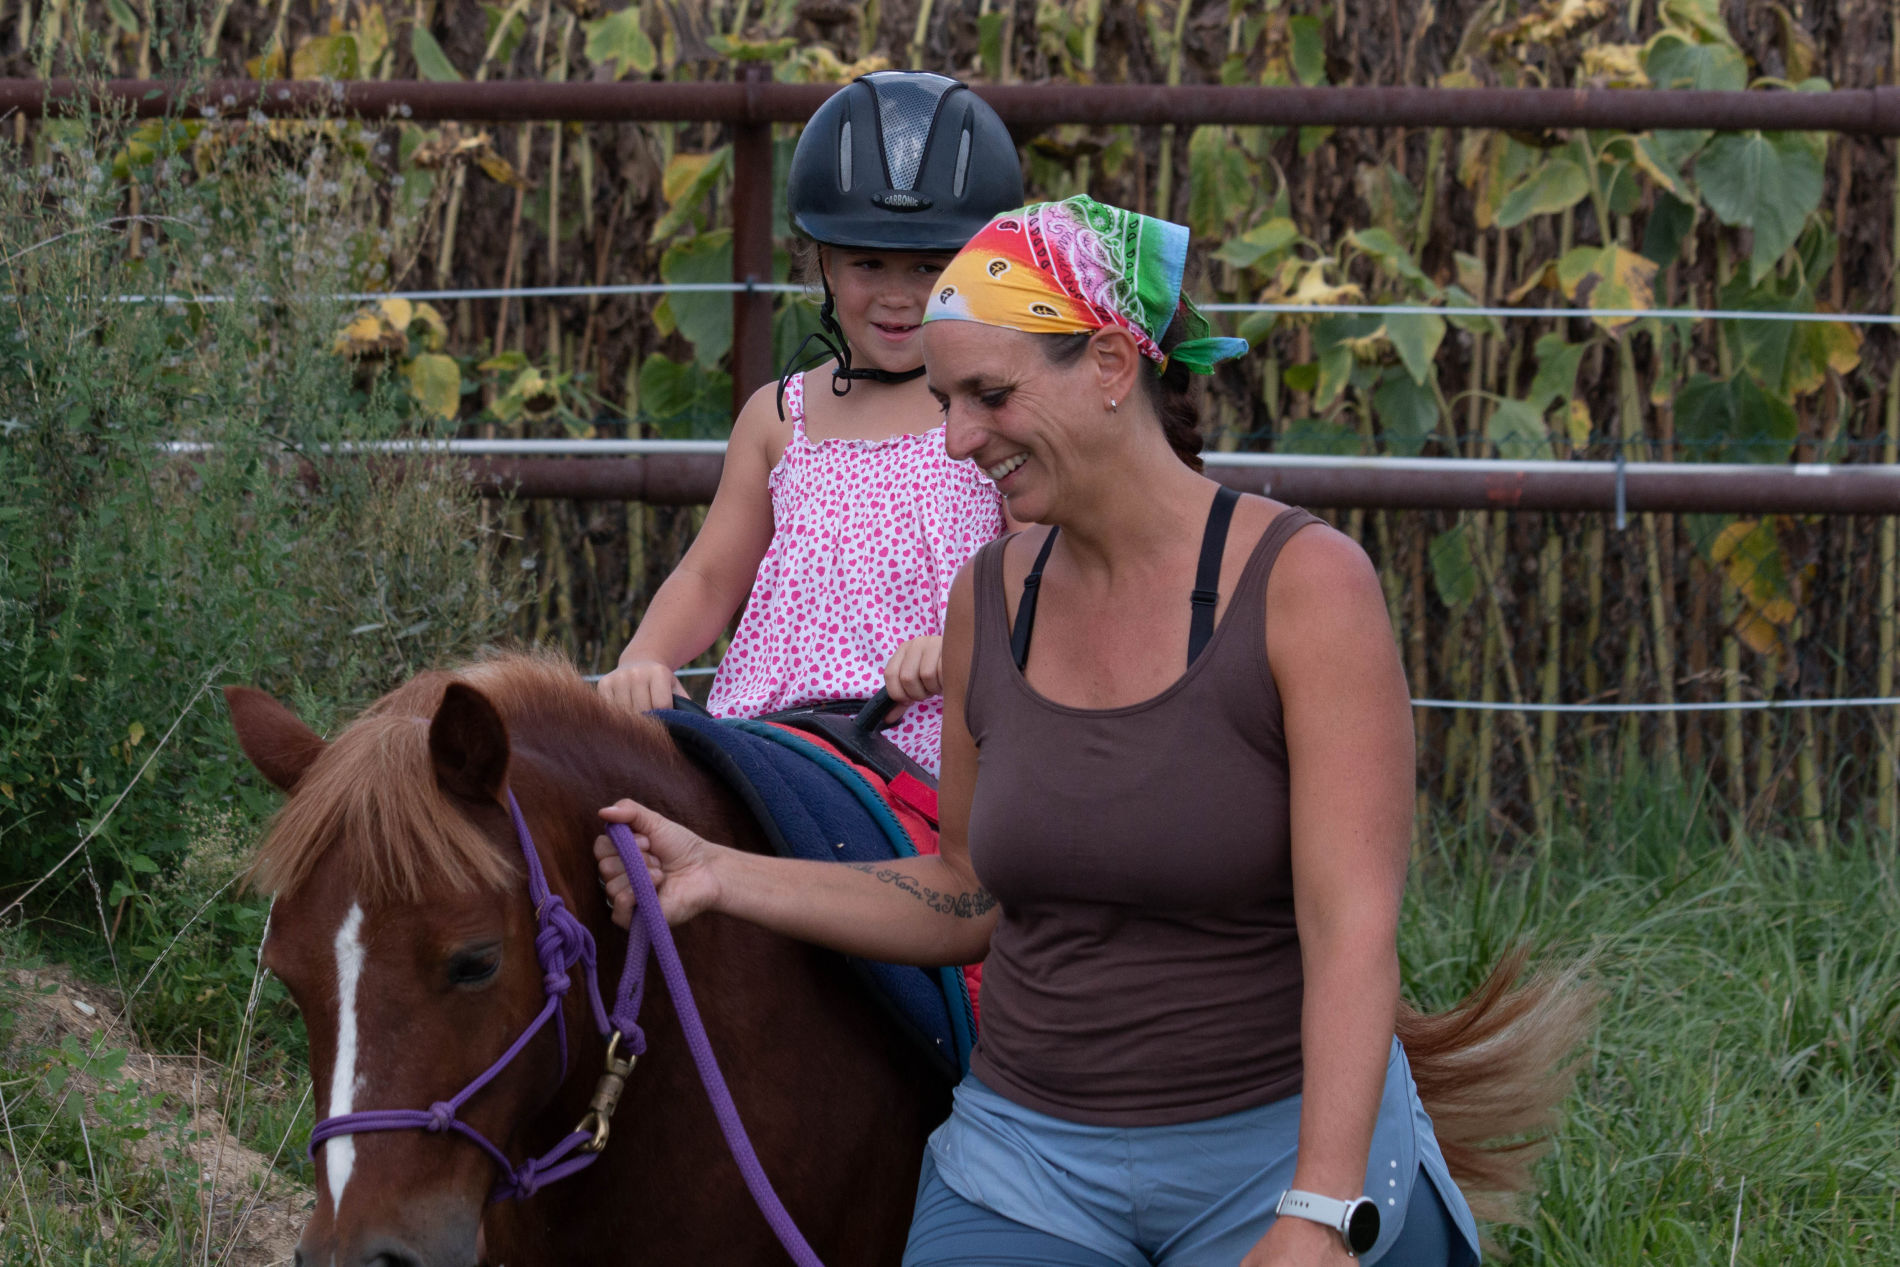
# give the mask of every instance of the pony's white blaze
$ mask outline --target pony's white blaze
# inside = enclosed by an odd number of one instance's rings
[[[357,997],[365,956],[360,934],[363,917],[361,906],[353,902],[335,937],[338,1006],[336,1058],[334,1064],[327,1115],[331,1117],[352,1113],[360,1080],[356,1070],[358,1053]],[[353,1167],[355,1142],[347,1135],[325,1140],[326,1174],[334,1215],[338,1210]]]

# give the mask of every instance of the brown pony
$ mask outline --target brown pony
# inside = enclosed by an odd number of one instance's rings
[[[595,936],[608,996],[624,957],[625,934],[612,926],[595,878],[596,808],[631,794],[715,838],[762,850],[762,836],[735,798],[681,756],[657,722],[615,714],[564,663],[508,656],[450,673],[425,673],[389,694],[328,745],[270,696],[242,687],[226,691],[243,751],[289,797],[260,849],[252,879],[275,896],[264,961],[288,986],[306,1021],[319,1117],[371,1109],[423,1109],[454,1094],[497,1059],[541,1008],[544,996],[520,849],[498,793],[511,787],[529,823],[551,886]],[[594,1166],[521,1202],[486,1204],[495,1169],[483,1151],[457,1136],[400,1130],[329,1140],[317,1151],[317,1201],[297,1254],[298,1267],[467,1267],[482,1257],[497,1264],[758,1263],[784,1259],[724,1145],[658,974],[652,972],[641,1020],[649,1041],[616,1114],[617,1133]],[[894,1263],[902,1253],[926,1133],[948,1112],[948,1091],[885,1022],[839,957],[736,921],[704,918],[678,930],[677,941],[708,1031],[765,1170],[807,1239],[829,1267]],[[570,1061],[559,1070],[555,1035],[545,1031],[461,1115],[516,1160],[548,1149],[583,1118],[604,1054],[578,980],[564,1001]]]
[[[596,937],[606,995],[625,953],[594,879],[595,808],[630,795],[709,838],[762,851],[763,837],[738,800],[682,756],[658,723],[608,709],[565,662],[507,655],[403,684],[327,744],[278,702],[247,687],[226,690],[241,746],[260,772],[290,795],[261,847],[252,879],[275,896],[264,962],[287,983],[306,1021],[319,1118],[374,1109],[428,1109],[488,1068],[541,1008],[544,996],[520,851],[500,794],[512,789],[530,826],[552,886]],[[488,1205],[492,1162],[465,1139],[411,1130],[333,1138],[317,1151],[317,1203],[298,1252],[298,1267],[467,1267],[483,1258],[502,1265],[786,1262],[726,1151],[662,984],[652,972],[642,1022],[651,1045],[628,1082],[613,1138],[594,1166],[523,1201]],[[925,1136],[948,1110],[947,1090],[882,1019],[839,957],[740,922],[708,915],[677,929],[679,950],[734,1096],[766,1171],[802,1232],[828,1267],[897,1263],[905,1240]],[[1521,982],[1523,956],[1511,956],[1457,1009],[1428,1017],[1404,1006],[1396,1022],[1452,1172],[1482,1217],[1508,1217],[1509,1195],[1526,1187],[1532,1147],[1569,1085],[1570,1060],[1593,1006],[1570,974]],[[461,1115],[516,1160],[547,1150],[584,1115],[604,1055],[579,983],[565,997],[569,1065],[558,1069],[556,1038],[544,1031]]]

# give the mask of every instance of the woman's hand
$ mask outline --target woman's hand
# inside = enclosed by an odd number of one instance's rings
[[[1240,1267],[1351,1267],[1357,1261],[1349,1253],[1337,1232],[1314,1221],[1288,1216],[1278,1218],[1242,1260]]]
[[[602,819],[627,825],[633,832],[660,900],[661,910],[669,925],[677,925],[716,905],[719,887],[712,871],[712,860],[721,849],[681,825],[628,798],[600,811]],[[594,850],[616,925],[629,928],[635,903],[634,888],[613,842],[604,834],[595,840]]]
[[[670,667],[660,662],[649,660],[624,661],[598,681],[597,688],[600,695],[614,705],[635,713],[643,713],[656,709],[672,708],[675,695],[688,696],[688,692]]]
[[[939,636],[922,636],[903,643],[889,660],[884,671],[885,687],[895,706],[889,715],[893,719],[901,717],[907,706],[941,694],[943,689],[942,674],[943,638]]]

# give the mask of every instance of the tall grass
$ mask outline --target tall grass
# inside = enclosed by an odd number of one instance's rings
[[[301,1140],[297,1095],[307,1078],[302,1036],[281,988],[257,971],[266,907],[237,884],[246,853],[275,797],[237,756],[215,688],[230,681],[264,685],[323,728],[416,671],[503,637],[522,596],[521,569],[496,563],[496,536],[465,483],[420,465],[398,469],[339,455],[337,446],[429,430],[389,359],[344,359],[334,345],[350,307],[329,296],[363,284],[362,260],[386,251],[390,216],[369,131],[332,123],[149,121],[83,114],[42,124],[22,147],[0,134],[0,700],[0,987],[17,992],[12,970],[59,960],[96,979],[146,1049],[224,1065],[228,1123],[268,1157],[286,1137]],[[219,1261],[193,1166],[184,1159],[190,1105],[153,1100],[117,1071],[124,1045],[39,1044],[0,1016],[0,1263]],[[122,301],[147,294],[217,294],[229,301],[186,304]],[[208,446],[187,456],[164,449],[173,440]]]
[[[1559,954],[1588,954],[1607,993],[1597,1034],[1564,1125],[1540,1171],[1542,1183],[1530,1225],[1497,1232],[1517,1261],[1558,1264],[1865,1263],[1889,1253],[1900,1232],[1900,888],[1869,840],[1836,841],[1819,853],[1797,832],[1731,844],[1725,825],[1696,811],[1694,798],[1635,781],[1611,794],[1589,833],[1562,829],[1540,849],[1502,860],[1456,837],[1438,839],[1423,857],[1408,899],[1401,940],[1407,986],[1432,1006],[1452,1001],[1503,946],[1527,937]]]
[[[240,1013],[250,999],[264,905],[238,889],[233,841],[247,842],[275,801],[236,757],[216,687],[253,682],[290,699],[320,729],[422,668],[504,638],[524,591],[520,567],[496,562],[496,537],[469,487],[443,470],[377,464],[337,453],[346,443],[429,432],[429,424],[393,369],[397,350],[346,360],[335,345],[351,306],[332,297],[362,286],[387,248],[393,211],[371,130],[325,122],[154,120],[81,114],[42,123],[23,145],[0,133],[0,644],[0,924],[29,920],[25,944],[99,975],[119,991],[136,1034],[154,1049],[236,1060]],[[259,1047],[281,1066],[302,1061],[281,991],[267,986]],[[216,303],[125,302],[152,294],[226,296]],[[188,456],[164,449],[175,440],[207,446]]]
[[[1860,1264],[1881,1259],[1900,1233],[1900,883],[1868,840],[1839,840],[1817,853],[1799,826],[1735,843],[1729,826],[1685,798],[1633,781],[1607,797],[1587,829],[1560,829],[1534,849],[1499,857],[1475,830],[1439,832],[1422,849],[1406,904],[1400,943],[1408,991],[1425,1006],[1444,1006],[1469,989],[1504,948],[1526,938],[1556,960],[1587,954],[1606,998],[1579,1084],[1546,1159],[1527,1226],[1491,1229],[1513,1262],[1587,1267],[1621,1264]],[[196,1230],[165,1225],[163,1192],[152,1175],[114,1171],[107,1192],[90,1190],[78,1133],[69,1121],[26,1157],[25,1186],[40,1216],[39,1235],[61,1237],[49,1260],[79,1262],[84,1249],[126,1267],[177,1261],[171,1244],[190,1244]],[[51,1117],[60,1053],[0,1046],[0,1082],[16,1126]],[[292,1154],[308,1122],[295,1122],[304,1071],[293,1061],[275,1065],[279,1089],[251,1114],[252,1143],[267,1152],[293,1127]],[[113,1101],[89,1112],[95,1151],[130,1129],[157,1129],[171,1109]],[[0,1197],[0,1262],[33,1262],[18,1183]],[[95,1225],[73,1215],[92,1201],[121,1223],[145,1223],[146,1250],[132,1255],[117,1241],[108,1257]],[[195,964],[216,953],[214,941],[189,952]],[[18,939],[0,942],[0,960],[20,952]],[[10,986],[0,974],[0,1033]]]

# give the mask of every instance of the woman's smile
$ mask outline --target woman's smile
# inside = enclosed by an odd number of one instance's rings
[[[1029,460],[1030,454],[1026,451],[1022,451],[993,466],[985,467],[985,474],[1000,488],[1005,480]]]

